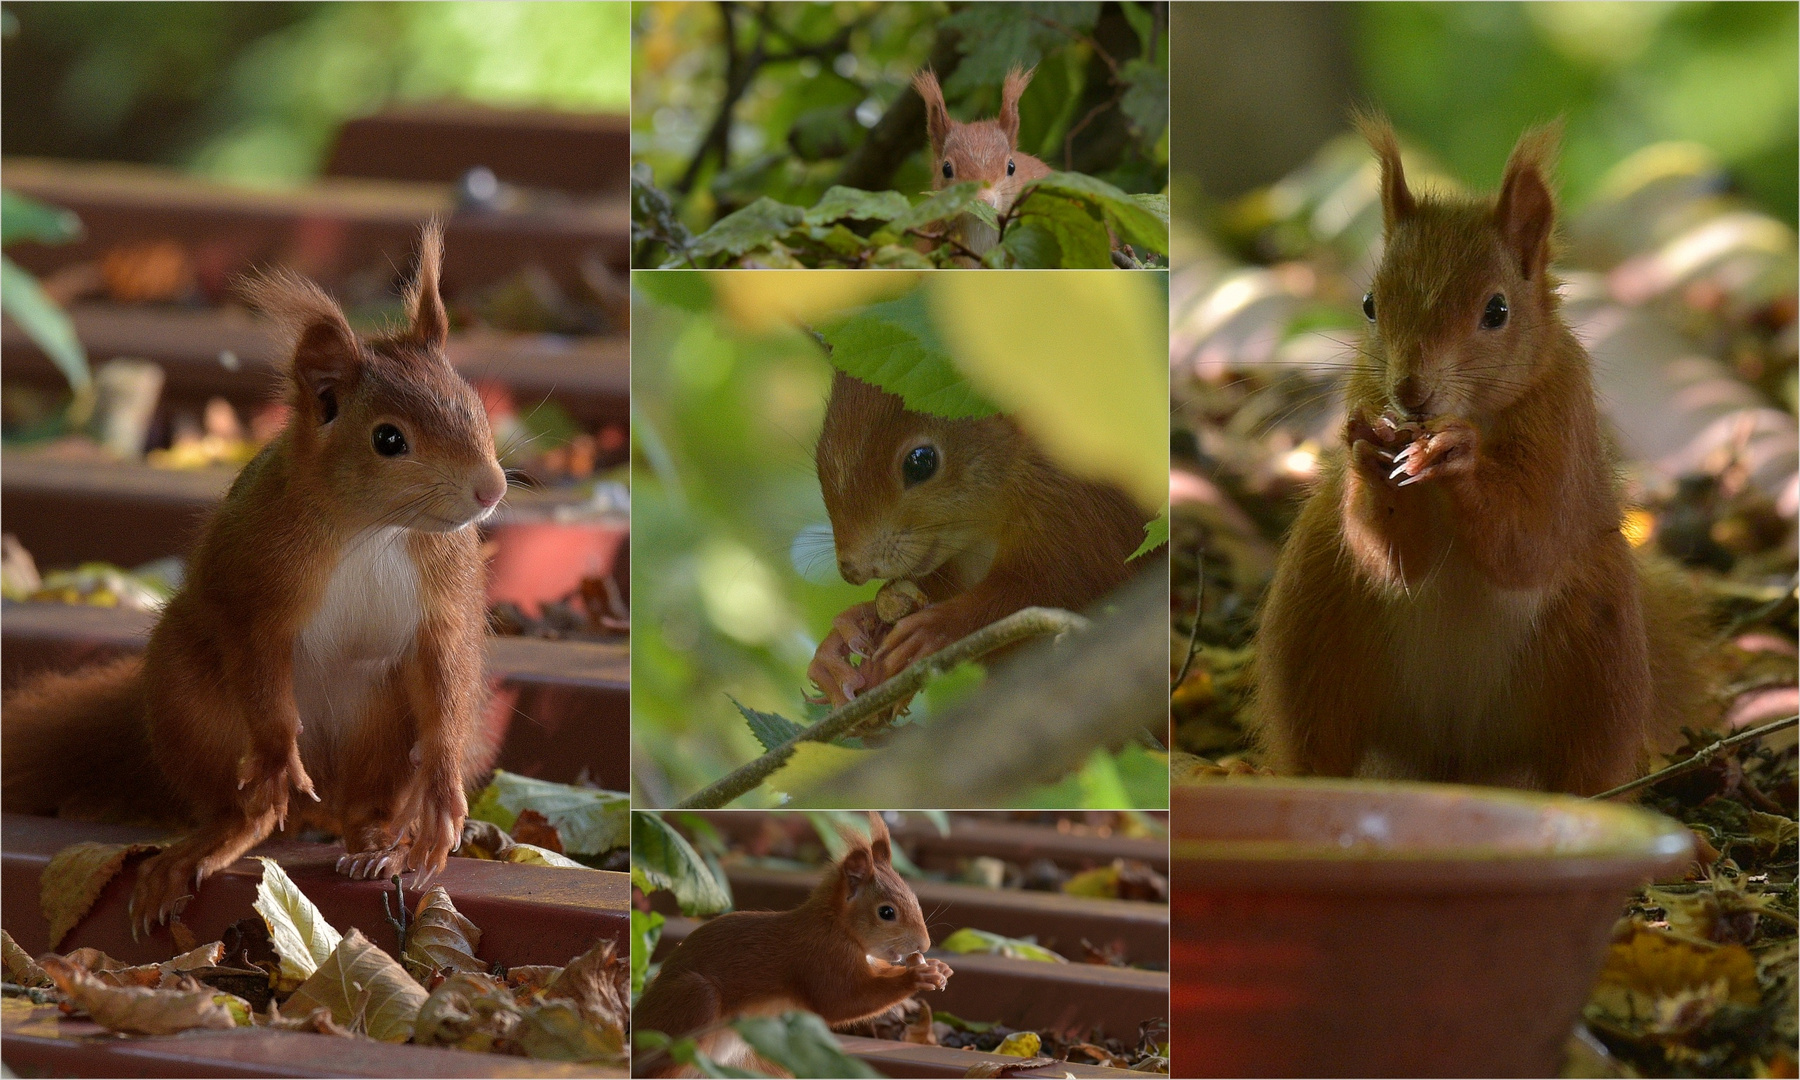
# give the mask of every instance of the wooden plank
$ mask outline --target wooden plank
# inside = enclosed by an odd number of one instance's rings
[[[629,187],[630,121],[627,115],[567,112],[537,109],[504,109],[464,103],[433,103],[389,108],[372,115],[349,120],[340,128],[325,170],[326,175],[453,183],[473,167],[486,166],[504,183],[587,194],[622,192]]]

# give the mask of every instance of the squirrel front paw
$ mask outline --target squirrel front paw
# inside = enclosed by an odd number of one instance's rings
[[[953,970],[946,962],[932,958],[926,958],[919,954],[914,954],[917,960],[909,964],[914,980],[914,992],[940,991],[944,989]]]
[[[411,832],[410,847],[405,856],[404,867],[421,873],[414,887],[421,888],[446,865],[451,854],[460,846],[463,823],[467,815],[467,803],[459,780],[453,777],[438,777],[431,782],[425,792]]]
[[[1393,467],[1387,478],[1403,487],[1426,480],[1467,471],[1472,466],[1479,435],[1466,421],[1446,418],[1430,422],[1393,456]]]
[[[276,820],[275,829],[284,828],[288,813],[290,793],[296,791],[316,801],[321,801],[301,759],[298,742],[297,738],[288,740],[285,747],[267,749],[242,761],[239,770],[237,788],[255,813],[272,810]]]
[[[841,706],[876,683],[869,681],[868,659],[874,655],[888,628],[877,612],[873,601],[853,605],[834,618],[832,629],[820,644],[808,669],[808,678],[817,685],[832,706]],[[849,661],[853,655],[865,660],[864,667],[853,666]]]

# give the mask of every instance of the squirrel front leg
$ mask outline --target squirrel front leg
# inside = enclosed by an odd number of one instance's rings
[[[953,971],[945,962],[915,954],[918,962],[901,965],[877,961],[864,961],[851,985],[847,986],[834,979],[829,985],[809,987],[810,1007],[830,1024],[836,1025],[866,1018],[883,1012],[917,993],[942,990]]]
[[[464,752],[478,722],[482,654],[479,628],[434,623],[422,628],[414,659],[405,666],[404,685],[419,737],[413,761],[418,773],[411,778],[415,793],[405,813],[410,824],[411,846],[405,861],[409,870],[423,871],[426,880],[444,867],[458,845],[467,810],[463,770]]]

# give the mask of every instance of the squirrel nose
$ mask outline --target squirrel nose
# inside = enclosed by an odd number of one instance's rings
[[[472,493],[474,498],[484,509],[494,507],[504,495],[506,488],[505,474],[496,468],[493,472],[477,480]]]
[[[840,559],[839,565],[840,574],[845,581],[853,585],[859,585],[869,580],[869,575],[849,559]]]

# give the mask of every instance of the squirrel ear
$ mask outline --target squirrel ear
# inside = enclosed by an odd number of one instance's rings
[[[1008,137],[1009,143],[1016,147],[1020,123],[1018,105],[1035,72],[1035,68],[1023,69],[1015,66],[1007,73],[1002,90],[1002,102],[998,117],[999,124]]]
[[[891,844],[889,832],[879,814],[871,811],[868,815],[870,820],[870,849],[874,862],[878,865],[891,865]]]
[[[1358,111],[1352,117],[1354,125],[1375,152],[1380,163],[1381,175],[1380,190],[1383,208],[1384,227],[1390,229],[1413,214],[1416,204],[1406,182],[1397,138],[1392,127],[1385,118],[1375,113]]]
[[[272,272],[242,283],[239,291],[245,300],[283,330],[293,343],[290,373],[300,390],[299,410],[321,409],[318,422],[328,422],[336,415],[336,389],[354,380],[363,361],[359,342],[338,305],[313,282],[288,272]]]
[[[848,851],[841,862],[840,867],[847,891],[847,899],[854,899],[873,874],[874,862],[870,849],[860,846],[855,846]]]
[[[1507,247],[1527,280],[1539,279],[1549,260],[1550,238],[1555,216],[1554,200],[1545,177],[1561,134],[1560,121],[1527,131],[1519,140],[1509,157],[1495,211],[1495,222]]]
[[[942,91],[934,72],[928,68],[916,74],[912,85],[923,101],[926,109],[927,131],[934,157],[941,157],[951,123]]]
[[[418,270],[406,293],[406,305],[411,324],[402,339],[430,348],[441,348],[448,337],[448,318],[441,298],[439,284],[443,251],[442,226],[434,217],[424,228],[421,238]]]

